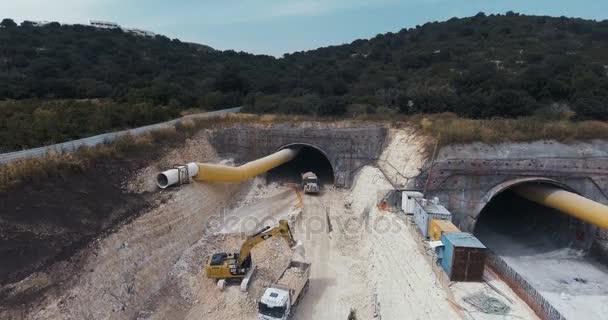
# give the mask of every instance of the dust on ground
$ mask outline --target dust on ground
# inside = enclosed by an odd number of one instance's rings
[[[391,186],[377,167],[363,167],[358,176],[353,191],[355,197],[367,199],[353,202],[353,210],[366,219],[367,232],[364,234],[368,265],[367,270],[369,285],[376,296],[377,308],[384,319],[399,319],[406,315],[413,319],[454,319],[459,317],[452,307],[447,299],[447,294],[439,285],[431,266],[427,264],[425,257],[417,249],[417,245],[403,219],[395,214],[379,210],[375,204],[380,200],[367,190],[373,189],[384,190]],[[370,202],[375,205],[369,206]]]
[[[74,255],[68,260],[59,262],[32,274],[25,279],[7,286],[10,295],[0,307],[0,318],[7,319],[33,318],[38,319],[79,319],[88,318],[121,319],[132,318],[142,307],[146,301],[160,289],[174,264],[186,248],[201,238],[203,227],[208,218],[230,204],[241,189],[251,187],[249,183],[235,184],[218,183],[214,184],[194,183],[177,188],[155,193],[156,204],[149,211],[142,210],[139,217],[119,227],[111,234],[100,236]],[[139,171],[139,175],[133,178],[134,184],[126,187],[135,195],[150,188],[143,182],[152,183],[160,163],[171,163],[177,156],[179,161],[192,161],[190,157],[206,161],[215,161],[214,153],[210,150],[203,134],[194,140],[181,146],[175,154],[171,153]],[[19,298],[19,294],[26,294],[36,292],[30,302]],[[119,198],[105,200],[107,204],[122,205]],[[20,304],[8,305],[9,297],[15,297]],[[65,195],[54,195],[60,201],[65,201]],[[91,193],[90,197],[101,197],[97,194]],[[97,209],[104,209],[103,204],[99,204]],[[119,183],[112,180],[110,175],[109,183]],[[61,208],[67,207],[62,203]]]
[[[257,314],[257,299],[263,292],[280,274],[281,270],[287,266],[290,258],[288,253],[290,249],[282,239],[272,239],[257,247],[252,250],[252,258],[257,266],[256,273],[249,286],[248,292],[244,293],[240,291],[240,285],[228,285],[222,292],[217,288],[215,280],[208,279],[204,272],[204,265],[211,254],[218,252],[238,252],[240,246],[246,239],[246,235],[231,234],[231,235],[223,234],[219,235],[206,235],[195,244],[187,249],[171,270],[170,277],[156,296],[148,301],[147,306],[138,314],[137,318],[142,319],[250,319],[255,319]]]
[[[277,196],[297,199],[295,190],[289,186],[270,185],[264,186],[257,178],[248,188],[241,191],[243,198],[239,201],[233,203],[227,213],[220,212],[209,219],[202,237],[195,243],[187,248],[172,268],[170,274],[156,295],[150,298],[143,309],[136,316],[140,319],[202,319],[257,319],[257,301],[268,286],[276,280],[288,265],[294,254],[283,239],[271,238],[252,249],[252,259],[257,267],[246,293],[240,292],[240,285],[228,285],[224,292],[217,289],[216,281],[205,277],[204,266],[209,256],[217,252],[237,252],[248,236],[265,226],[275,226],[277,221],[275,213],[293,223],[299,214],[299,210],[293,208],[297,201],[289,201],[276,204]],[[247,219],[252,222],[257,218],[252,226],[239,224]],[[258,211],[247,208],[273,208],[274,204],[274,210]],[[262,211],[268,216],[261,216]]]
[[[227,210],[222,214],[220,223],[222,228],[216,232],[225,233],[253,233],[259,230],[261,227],[276,224],[281,219],[291,219],[297,216],[299,210],[298,206],[299,202],[298,190],[294,187],[273,183],[266,185],[260,183],[263,179],[259,178],[255,178],[253,182],[253,186],[241,201],[235,203],[234,207]]]
[[[261,187],[254,183],[243,200],[233,205],[232,213],[244,220],[254,217],[259,219],[285,217],[290,221],[295,238],[303,243],[305,253],[304,260],[312,262],[309,289],[295,310],[295,319],[324,319],[331,317],[346,318],[351,309],[355,309],[360,318],[371,318],[373,314],[374,291],[368,285],[368,254],[362,242],[366,240],[360,232],[351,233],[351,228],[358,229],[365,220],[344,205],[353,198],[349,190],[327,189],[319,195],[304,195],[302,211],[295,208],[297,201],[291,201],[276,206],[277,197],[298,199],[292,187],[271,185]],[[136,316],[141,319],[185,318],[190,319],[257,319],[256,304],[266,288],[279,277],[295,254],[282,239],[273,239],[260,244],[253,249],[253,260],[258,267],[247,293],[240,292],[238,286],[230,286],[221,293],[213,280],[207,279],[204,273],[203,266],[208,256],[215,252],[238,249],[244,238],[233,233],[205,234],[198,242],[186,249],[179,260],[173,267],[170,276],[159,291]],[[248,209],[260,206],[272,208],[276,210],[259,211]],[[364,193],[364,189],[374,189],[372,185],[359,187],[358,192]],[[226,231],[221,225],[219,230]]]

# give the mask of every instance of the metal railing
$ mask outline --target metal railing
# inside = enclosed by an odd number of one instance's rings
[[[132,135],[136,136],[153,131],[173,126],[177,123],[186,120],[192,120],[206,118],[240,112],[242,107],[236,107],[204,113],[189,115],[169,121],[121,131],[107,133],[61,143],[30,149],[0,154],[0,163],[7,163],[14,160],[29,158],[41,157],[49,153],[54,152],[62,153],[75,151],[84,146],[94,146],[103,143],[110,142],[124,135]]]

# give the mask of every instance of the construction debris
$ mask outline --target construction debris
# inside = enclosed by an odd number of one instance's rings
[[[292,267],[288,269],[287,269],[282,277],[277,284],[291,288],[296,286],[301,280],[303,276],[303,274],[302,270],[296,267]]]

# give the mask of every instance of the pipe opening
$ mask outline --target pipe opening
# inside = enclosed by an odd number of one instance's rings
[[[168,187],[169,185],[168,177],[163,173],[159,173],[156,180],[157,184],[158,187],[164,189]]]

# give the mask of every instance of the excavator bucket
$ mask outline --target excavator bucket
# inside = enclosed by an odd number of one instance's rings
[[[302,241],[297,240],[296,245],[292,247],[294,259],[292,260],[303,261],[305,260],[305,249]]]

